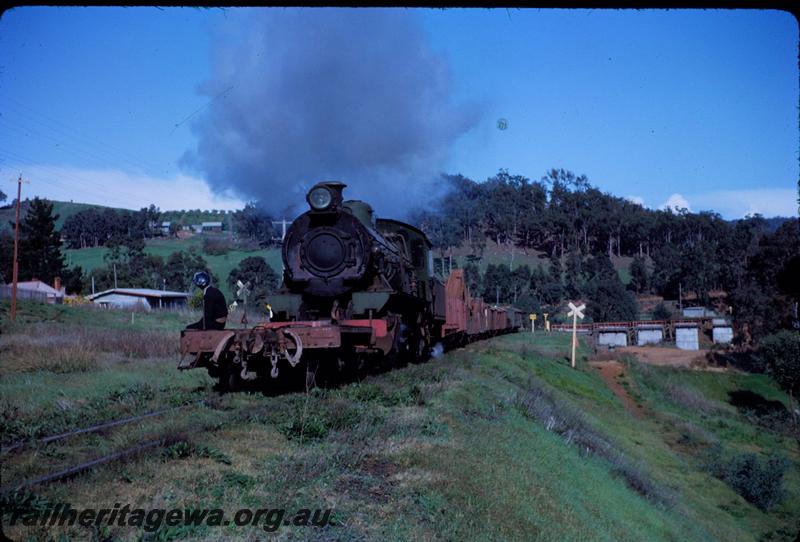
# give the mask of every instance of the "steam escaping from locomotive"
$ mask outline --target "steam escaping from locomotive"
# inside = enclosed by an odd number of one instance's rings
[[[376,9],[261,9],[235,10],[212,38],[212,75],[198,90],[211,101],[192,126],[198,141],[197,148],[183,156],[182,165],[200,171],[215,190],[233,190],[246,199],[257,199],[265,209],[277,214],[303,211],[297,205],[314,182],[324,179],[347,179],[350,197],[370,201],[377,211],[397,216],[412,205],[435,196],[451,144],[479,121],[480,109],[477,105],[458,105],[453,102],[447,62],[434,51],[422,26],[421,15],[411,10]]]

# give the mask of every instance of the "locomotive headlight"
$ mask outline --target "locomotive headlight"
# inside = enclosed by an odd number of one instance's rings
[[[323,186],[317,186],[308,193],[308,201],[313,210],[320,211],[326,210],[331,205],[333,198],[331,191],[327,188]]]

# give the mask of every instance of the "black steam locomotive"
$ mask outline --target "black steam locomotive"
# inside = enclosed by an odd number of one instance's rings
[[[372,208],[366,202],[343,199],[344,183],[325,182],[316,185],[306,194],[309,210],[295,220],[285,236],[282,252],[284,268],[282,289],[269,298],[274,311],[272,321],[241,330],[187,330],[182,332],[180,369],[206,367],[224,389],[236,389],[246,381],[277,382],[287,375],[305,374],[306,386],[317,383],[319,374],[338,374],[354,368],[388,367],[427,359],[435,343],[451,346],[520,328],[522,314],[514,309],[490,306],[468,294],[462,270],[455,270],[444,284],[433,276],[431,243],[421,230],[399,221],[375,218]]]

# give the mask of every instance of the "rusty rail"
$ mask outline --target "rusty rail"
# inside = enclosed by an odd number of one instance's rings
[[[153,417],[158,416],[190,406],[204,404],[206,400],[201,400],[196,402],[190,403],[167,409],[151,412],[144,414],[103,423],[85,428],[78,429],[29,441],[19,441],[7,446],[2,446],[2,453],[6,454],[18,449],[28,446],[34,443],[45,444],[77,435],[96,432]]]
[[[5,486],[0,489],[0,493],[5,493],[45,483],[48,483],[71,477],[93,468],[99,465],[136,455],[151,448],[163,446],[169,443],[171,439],[165,438],[155,440],[146,442],[133,447],[110,454],[58,471],[51,473],[17,484]]]

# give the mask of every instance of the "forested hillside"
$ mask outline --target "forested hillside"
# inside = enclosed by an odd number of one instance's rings
[[[538,181],[503,171],[481,183],[456,174],[443,177],[451,190],[430,208],[414,212],[411,219],[428,233],[439,255],[440,269],[444,272],[453,265],[464,265],[473,291],[481,292],[488,301],[510,302],[524,308],[554,308],[570,297],[587,299],[594,319],[624,319],[635,317],[636,307],[631,294],[654,293],[670,300],[687,293],[700,304],[708,304],[715,290],[740,319],[749,323],[750,331],[759,335],[785,324],[797,293],[791,277],[797,277],[800,237],[796,218],[767,220],[759,215],[729,222],[713,211],[694,213],[684,210],[653,210],[601,191],[582,176],[554,168]],[[488,238],[508,248],[508,264],[490,265],[483,274],[474,263],[482,257]],[[532,268],[515,264],[515,256],[525,249],[539,251],[550,258],[549,264]],[[633,257],[627,291],[612,267],[610,257]],[[470,247],[464,262],[451,262],[456,247]]]

